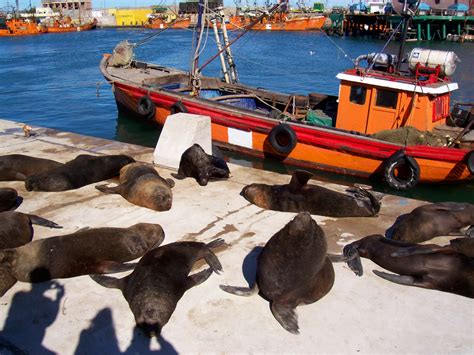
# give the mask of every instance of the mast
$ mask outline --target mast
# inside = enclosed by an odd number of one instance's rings
[[[195,30],[194,41],[193,39],[194,47],[194,56],[192,62],[190,73],[190,86],[192,87],[192,91],[191,95],[195,96],[199,95],[200,87],[200,83],[199,58],[199,53],[201,44],[202,36],[202,28],[204,24],[202,20],[202,16],[204,11],[204,7],[208,8],[207,7],[207,0],[199,0],[198,7],[198,19],[197,24]]]
[[[409,22],[411,18],[416,12],[419,6],[421,0],[404,0],[402,10],[401,8],[400,14],[403,18],[402,20],[403,30],[402,35],[400,39],[400,45],[398,55],[398,60],[395,69],[396,72],[399,72],[400,70],[402,59],[404,52],[406,39],[408,28]]]

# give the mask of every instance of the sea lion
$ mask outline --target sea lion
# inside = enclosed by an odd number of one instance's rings
[[[294,334],[299,334],[297,316],[295,309],[298,305],[309,304],[317,301],[327,294],[332,288],[335,276],[333,266],[327,254],[327,244],[323,231],[311,217],[308,212],[300,212],[297,216],[278,232],[267,242],[257,260],[256,281],[252,288],[248,288],[219,285],[222,290],[238,295],[249,296],[259,292],[266,299],[270,301],[272,313],[279,323],[288,331]]]
[[[17,248],[0,250],[0,297],[17,281],[35,283],[60,278],[68,278],[83,275],[104,273],[120,271],[128,267],[121,264],[133,260],[145,254],[148,250],[161,244],[164,238],[164,232],[161,226],[157,224],[139,223],[127,228],[97,228],[82,230],[72,234],[52,237],[31,242]]]
[[[166,211],[170,209],[172,205],[172,193],[171,189],[174,185],[173,179],[163,179],[153,167],[142,163],[133,163],[125,166],[120,170],[120,185],[113,187],[108,187],[104,185],[95,186],[100,191],[106,193],[119,194],[128,201],[136,205],[148,208],[157,211]]]
[[[18,194],[16,190],[12,188],[0,188],[0,212],[7,211],[11,209],[17,205],[18,201]]]
[[[8,211],[0,213],[0,249],[15,248],[25,244],[31,241],[33,236],[33,231],[32,224],[39,225],[51,228],[63,228],[54,222],[53,222],[35,215],[26,214],[19,212]]]
[[[385,269],[398,274],[394,275],[374,270],[375,274],[385,279],[399,284],[437,290],[474,298],[474,259],[462,253],[451,250],[435,251],[421,254],[410,253],[406,256],[392,256],[396,253],[401,253],[405,248],[412,252],[414,248],[423,248],[423,246],[405,242],[390,240],[381,235],[371,235],[345,246],[343,250],[344,255],[355,255],[367,258]],[[348,262],[349,267],[359,276],[363,274],[361,260],[356,258]]]
[[[183,179],[187,177],[192,177],[202,186],[206,186],[209,180],[209,179],[222,178],[228,178],[230,173],[227,163],[223,159],[210,155],[206,154],[202,147],[198,144],[195,144],[184,151],[181,157],[179,167],[178,174],[172,173],[171,175],[177,179]]]
[[[23,181],[28,177],[32,175],[44,173],[45,172],[54,169],[63,165],[62,163],[48,159],[39,158],[18,154],[8,155],[0,156],[0,181]]]
[[[148,337],[159,336],[163,327],[169,320],[183,294],[190,288],[198,285],[205,281],[214,272],[218,274],[222,271],[221,263],[211,249],[223,244],[223,239],[217,239],[207,244],[196,242],[176,242],[151,250],[141,258],[134,270],[129,276],[119,279],[105,276],[91,275],[91,278],[103,286],[111,288],[117,288],[121,290],[135,318],[136,324]],[[203,257],[210,267],[202,271],[189,276],[190,271],[195,263]]]
[[[119,170],[124,166],[135,161],[131,156],[124,155],[96,156],[81,154],[74,159],[59,167],[43,173],[30,176],[25,180],[25,188],[29,191],[62,191],[76,189],[86,185],[108,179],[119,175]]]
[[[306,184],[312,176],[311,173],[299,170],[293,173],[290,183],[286,185],[278,185],[252,184],[245,186],[241,192],[241,195],[250,202],[262,208],[272,210],[288,212],[298,212],[307,211],[312,214],[333,217],[368,217],[377,215],[380,209],[380,202],[370,192],[360,188],[356,189],[354,194],[343,194],[320,186]],[[354,188],[348,191],[353,192]]]
[[[399,217],[392,227],[388,229],[386,235],[394,240],[418,243],[426,241],[438,236],[446,236],[454,232],[459,232],[460,229],[467,226],[474,225],[474,204],[469,203],[449,202],[442,202],[440,203],[435,203],[419,206],[409,213]]]
[[[407,247],[400,250],[391,254],[393,256],[407,256],[419,254],[427,254],[437,252],[446,253],[450,253],[455,252],[463,254],[470,258],[474,258],[474,238],[456,238],[450,240],[448,245],[442,246],[434,244],[416,245],[412,247]]]

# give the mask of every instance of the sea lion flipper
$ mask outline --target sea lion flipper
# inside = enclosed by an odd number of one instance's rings
[[[32,224],[39,225],[51,228],[64,228],[56,223],[41,217],[34,215],[28,214],[29,219]]]
[[[245,297],[251,296],[259,292],[259,288],[257,284],[256,282],[252,288],[246,287],[241,287],[225,285],[219,285],[219,286],[223,291],[240,296],[247,296]]]
[[[6,168],[0,168],[0,171],[1,181],[22,181],[26,180],[27,176],[14,170]]]
[[[293,334],[299,334],[298,319],[297,313],[296,313],[295,309],[287,305],[283,305],[278,303],[272,302],[271,309],[272,313],[276,319],[282,326],[286,330]]]
[[[363,267],[361,262],[359,253],[357,249],[354,245],[350,244],[344,247],[343,251],[343,255],[349,259],[346,262],[350,269],[358,276],[362,276],[363,274]]]
[[[170,175],[179,180],[182,180],[186,178],[186,177],[182,172],[178,171],[178,173],[171,173]]]
[[[302,187],[306,185],[313,175],[313,174],[303,170],[298,170],[294,172],[293,173],[293,174],[289,184],[289,188],[291,192],[295,192],[300,190]]]
[[[327,257],[331,260],[330,261],[334,263],[334,262],[338,263],[339,262],[347,262],[356,258],[358,254],[354,253],[351,255],[345,255],[337,254],[327,253]]]
[[[175,184],[174,180],[173,180],[169,178],[165,179],[166,182],[169,187],[172,188],[176,185]]]
[[[213,273],[213,269],[212,268],[208,268],[199,272],[188,277],[186,287],[186,289],[189,289],[202,283],[208,279],[211,275]]]
[[[403,275],[392,274],[376,270],[373,270],[374,274],[384,279],[398,284],[410,286],[415,286],[415,278],[411,276]]]
[[[222,238],[218,238],[206,244],[207,247],[211,249],[218,247],[224,244],[225,242],[226,241]]]
[[[113,194],[120,194],[121,186],[121,185],[116,186],[114,187],[110,187],[106,184],[102,184],[104,185],[96,185],[95,188],[100,191],[104,193]]]
[[[223,271],[222,265],[221,264],[216,255],[209,249],[208,249],[204,257],[206,261],[214,272],[218,274]]]
[[[90,276],[92,280],[93,280],[102,286],[108,288],[112,288],[123,289],[124,286],[126,282],[125,278],[120,279],[108,276],[100,275],[96,274],[92,274],[88,276]]]
[[[8,271],[3,268],[0,271],[0,297],[2,297],[10,288],[14,286],[17,281],[17,279]]]

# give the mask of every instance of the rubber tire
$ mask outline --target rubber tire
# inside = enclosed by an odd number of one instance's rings
[[[468,168],[468,169],[473,176],[474,174],[474,150],[467,154],[466,160],[466,164]]]
[[[269,141],[273,149],[280,154],[287,155],[291,153],[295,147],[297,143],[297,138],[295,133],[293,129],[288,124],[282,123],[272,128],[269,134]],[[288,143],[286,144],[281,144],[281,139],[282,135]]]
[[[399,150],[386,160],[384,164],[384,176],[385,180],[390,187],[397,190],[407,190],[415,186],[419,182],[420,178],[420,169],[418,164],[414,158],[406,155],[403,150]],[[409,176],[405,179],[401,179],[395,176],[395,171],[397,167],[404,166],[402,165],[407,165],[409,169]]]
[[[152,100],[151,100],[149,96],[143,95],[138,101],[137,107],[138,111],[139,114],[143,117],[147,119],[151,119],[155,117],[156,109],[156,107]]]
[[[170,107],[170,114],[182,113],[186,113],[190,112],[188,110],[181,101],[178,101]]]

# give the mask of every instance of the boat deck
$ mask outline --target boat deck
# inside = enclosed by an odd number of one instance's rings
[[[24,199],[17,211],[39,215],[64,226],[60,231],[35,226],[35,239],[70,233],[85,227],[126,227],[141,222],[160,223],[166,232],[165,243],[183,240],[210,241],[219,237],[225,239],[227,246],[217,254],[225,269],[222,275],[213,274],[207,281],[185,293],[169,322],[163,329],[161,338],[150,340],[134,329],[134,318],[120,291],[103,288],[86,276],[36,284],[18,283],[0,299],[0,351],[16,348],[29,353],[90,354],[145,353],[159,351],[163,353],[228,353],[233,352],[304,353],[474,353],[473,325],[474,311],[472,299],[441,292],[397,285],[378,278],[371,270],[380,268],[366,259],[362,259],[365,275],[357,278],[344,264],[335,264],[336,281],[329,294],[314,304],[297,307],[301,335],[293,335],[284,330],[272,316],[268,302],[258,296],[247,298],[228,294],[219,289],[219,284],[247,285],[246,280],[254,275],[255,255],[249,254],[255,246],[263,246],[268,239],[293,218],[296,214],[262,210],[238,195],[246,184],[253,182],[275,184],[288,183],[290,176],[250,168],[230,163],[230,180],[211,182],[205,187],[199,186],[193,179],[177,180],[173,191],[174,197],[172,210],[164,212],[156,212],[130,204],[120,196],[102,194],[91,185],[76,190],[54,193],[25,191],[23,182],[1,182],[1,187],[14,187]],[[48,158],[65,162],[81,154],[129,154],[139,161],[152,162],[154,149],[38,127],[33,128],[33,137],[24,138],[21,124],[0,119],[0,155],[16,153]],[[312,216],[325,230],[330,252],[339,253],[345,244],[370,234],[384,232],[400,214],[410,211],[423,202],[385,194],[379,216],[371,218],[331,218]],[[169,178],[171,170],[159,168],[160,175]],[[342,186],[323,184],[342,191]],[[446,238],[437,238],[436,242],[446,242]]]

